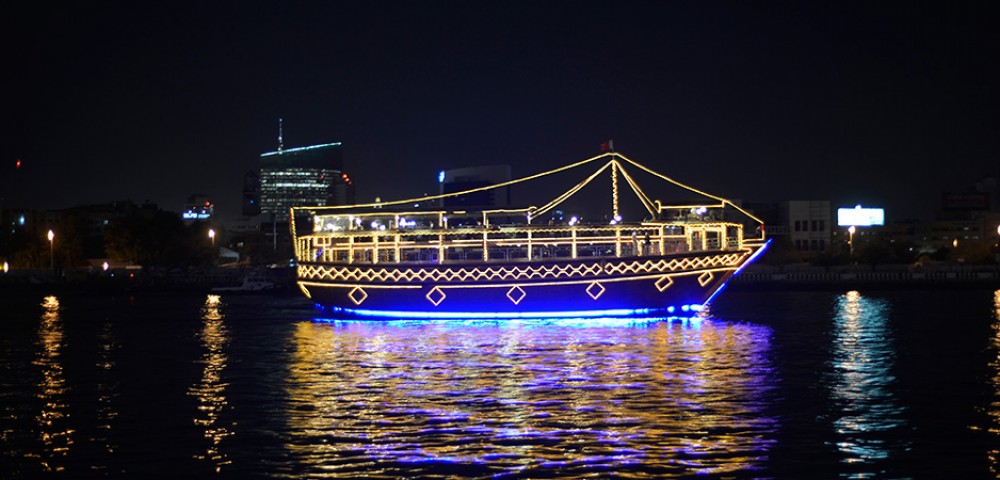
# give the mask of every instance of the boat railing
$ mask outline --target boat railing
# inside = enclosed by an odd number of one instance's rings
[[[704,251],[742,250],[764,239],[763,221],[733,202],[691,187],[659,173],[617,152],[610,152],[589,159],[522,178],[457,192],[384,202],[316,207],[294,207],[290,214],[290,227],[295,243],[296,258],[301,262],[346,263],[443,263],[453,261],[503,262],[530,261],[547,258],[616,257],[679,254]],[[600,166],[573,186],[546,203],[521,207],[479,208],[464,209],[446,206],[448,199],[511,186],[593,163]],[[611,209],[599,209],[594,217],[565,217],[557,208],[595,179],[606,174],[611,182]],[[632,175],[640,172],[687,192],[666,204],[649,196]],[[622,217],[620,195],[626,185],[636,196],[645,211],[635,210]],[[313,235],[299,235],[295,218],[311,216]]]
[[[692,223],[646,223],[635,225],[623,224],[611,226],[582,225],[575,227],[538,225],[438,228],[409,228],[319,232],[298,237],[296,244],[296,255],[300,262],[344,264],[413,263],[418,264],[456,262],[513,262],[552,259],[603,258],[657,256],[702,251],[739,250],[743,242],[743,225],[718,221]]]

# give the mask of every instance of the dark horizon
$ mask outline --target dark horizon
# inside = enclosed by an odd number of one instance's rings
[[[435,191],[438,170],[477,165],[510,164],[515,178],[596,155],[600,143],[613,138],[617,150],[679,180],[730,199],[747,201],[830,200],[833,207],[861,204],[886,208],[887,220],[930,217],[938,208],[942,192],[966,191],[986,176],[1000,177],[997,126],[1000,38],[995,7],[985,2],[957,6],[925,3],[805,5],[795,3],[668,5],[572,3],[467,4],[439,2],[420,5],[390,2],[369,6],[263,4],[233,8],[222,5],[93,5],[53,8],[16,4],[3,22],[5,53],[14,65],[2,145],[4,207],[51,209],[119,200],[152,201],[167,210],[179,210],[190,194],[208,194],[223,219],[238,216],[243,173],[257,167],[260,154],[277,148],[278,118],[283,118],[285,148],[343,141],[345,169],[357,183],[359,201],[417,196]]]

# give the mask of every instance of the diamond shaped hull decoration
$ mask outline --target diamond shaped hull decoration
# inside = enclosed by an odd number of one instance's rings
[[[598,282],[593,282],[586,288],[586,292],[592,299],[596,300],[604,293],[606,289]]]
[[[369,295],[360,287],[354,287],[348,294],[349,299],[356,305],[361,305]]]
[[[698,279],[699,284],[703,287],[704,287],[709,283],[711,282],[713,278],[713,274],[710,272],[705,272],[699,276]]]
[[[523,289],[519,286],[515,286],[509,289],[506,295],[508,299],[509,299],[516,305],[520,303],[526,295]]]
[[[437,286],[429,291],[426,297],[434,306],[438,306],[446,297],[445,293]]]
[[[665,275],[661,277],[654,284],[658,291],[662,292],[671,286],[674,282],[670,276]]]

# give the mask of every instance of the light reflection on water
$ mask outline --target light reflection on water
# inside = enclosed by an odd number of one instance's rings
[[[28,455],[37,457],[42,467],[49,471],[63,471],[65,460],[74,442],[73,437],[75,431],[70,427],[69,408],[66,398],[68,391],[61,358],[64,333],[60,313],[60,303],[56,296],[46,296],[42,303],[43,313],[39,322],[37,338],[38,352],[33,364],[40,369],[42,377],[35,397],[40,401],[41,409],[36,418],[38,436],[43,449],[40,453]]]
[[[992,325],[993,334],[991,346],[995,357],[990,363],[993,371],[992,386],[994,391],[992,400],[989,404],[987,413],[991,419],[988,430],[995,440],[993,447],[988,450],[989,470],[994,475],[1000,478],[1000,290],[995,290],[994,295],[994,316],[995,320]]]
[[[771,331],[764,326],[707,321],[624,324],[582,322],[300,322],[296,327],[288,382],[287,449],[307,476],[352,477],[363,471],[370,477],[393,478],[401,475],[439,477],[453,475],[509,477],[580,476],[602,472],[625,472],[662,477],[703,473],[721,474],[759,469],[765,462],[778,425],[766,412],[767,396],[776,381],[768,355]]]
[[[118,415],[117,406],[119,394],[119,383],[117,379],[117,363],[115,356],[119,346],[115,339],[113,326],[110,322],[104,321],[101,326],[101,330],[98,336],[98,352],[96,364],[97,371],[96,384],[96,418],[95,433],[89,438],[90,442],[103,450],[104,456],[98,456],[98,463],[92,466],[93,470],[110,473],[108,461],[118,448],[118,444],[112,433]]]
[[[659,478],[704,476],[712,478],[813,478],[817,476],[900,478],[993,478],[1000,473],[1000,290],[983,292],[895,292],[891,294],[747,293],[702,319],[510,321],[312,322],[309,305],[273,298],[168,296],[99,298],[68,296],[8,299],[0,333],[0,478],[40,478],[48,470],[72,477],[150,478],[165,474],[198,479],[210,474],[299,478],[493,478]]]
[[[907,445],[889,445],[892,433],[905,426],[904,413],[893,392],[896,380],[892,372],[895,354],[892,335],[888,325],[889,303],[885,300],[865,297],[855,290],[838,298],[834,318],[834,334],[830,392],[832,404],[836,410],[834,424],[838,439],[836,445],[842,456],[842,461],[854,467],[840,475],[852,478],[872,478],[878,473],[876,464],[887,459],[891,451],[898,451]]]
[[[199,362],[204,365],[201,380],[188,390],[188,394],[198,399],[198,411],[193,420],[195,425],[203,429],[203,434],[208,443],[204,451],[194,455],[195,459],[207,461],[215,465],[216,473],[232,462],[222,450],[221,445],[225,439],[233,434],[231,426],[220,420],[220,416],[228,406],[226,391],[228,384],[222,381],[222,374],[226,367],[228,359],[225,352],[229,334],[224,322],[222,311],[224,305],[219,295],[207,295],[204,305],[201,311],[202,328],[199,334],[199,339],[205,351]]]

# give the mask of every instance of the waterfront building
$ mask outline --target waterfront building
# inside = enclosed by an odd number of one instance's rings
[[[244,176],[241,206],[242,215],[246,217],[253,217],[261,214],[260,195],[260,176],[256,170],[250,170]]]
[[[159,210],[158,206],[149,202],[139,205],[129,200],[125,200],[98,204],[81,205],[55,210],[7,210],[1,213],[3,228],[0,232],[0,258],[12,259],[30,250],[29,246],[34,242],[46,242],[46,232],[53,229],[56,240],[56,263],[64,265],[75,265],[85,258],[104,258],[108,232],[117,221],[129,217],[151,219]],[[43,264],[49,264],[47,255]],[[24,261],[17,267],[24,268]]]
[[[340,178],[334,179],[332,187],[332,193],[331,197],[332,201],[331,205],[350,205],[356,203],[355,187],[351,178],[347,173],[341,171]]]
[[[204,194],[196,194],[188,197],[182,212],[182,218],[187,224],[195,221],[209,221],[213,218],[214,212],[214,205]]]
[[[977,191],[955,192],[944,192],[941,198],[941,207],[934,220],[917,224],[913,233],[913,241],[923,252],[931,252],[943,249],[955,249],[960,245],[978,244],[991,245],[997,240],[997,229],[1000,222],[1000,214],[991,211],[992,202],[989,193],[983,191],[977,184]]]
[[[944,248],[955,249],[958,245],[979,244],[986,246],[996,244],[1000,239],[1000,213],[995,213],[988,210],[972,210],[958,211],[945,208],[937,216],[935,220],[918,224],[914,231],[914,241],[923,251],[930,252]]]
[[[289,211],[292,206],[324,206],[335,205],[337,185],[344,182],[342,149],[340,142],[287,149],[280,148],[276,151],[260,154],[260,212],[267,217],[267,221],[287,222],[289,218]]]
[[[788,235],[790,243],[794,246],[796,251],[804,252],[806,256],[814,255],[827,249],[830,241],[832,224],[830,200],[792,200],[784,203],[782,211],[788,227]]]
[[[796,259],[809,260],[822,252],[832,248],[832,239],[835,223],[832,219],[832,208],[829,200],[789,200],[776,202],[747,202],[744,206],[763,220],[768,237],[775,240],[774,248],[777,253],[783,251],[794,254]]]

